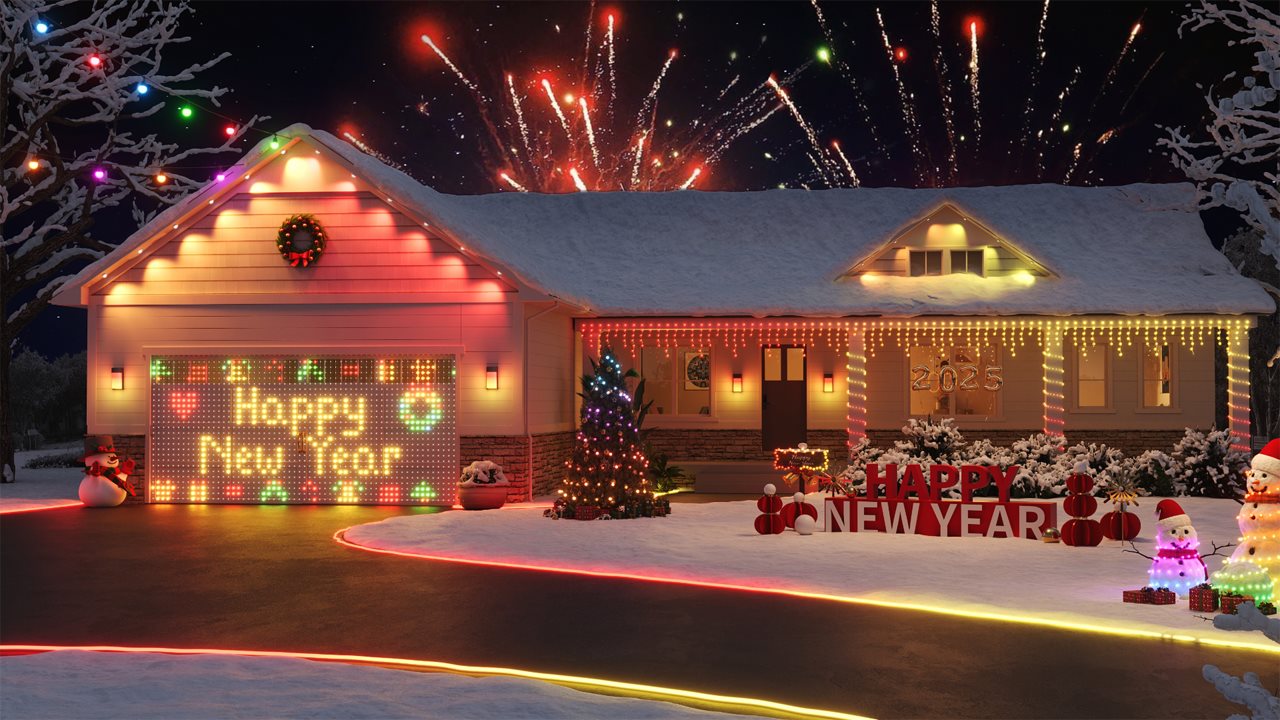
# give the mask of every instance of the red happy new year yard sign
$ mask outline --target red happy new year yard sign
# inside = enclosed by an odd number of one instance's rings
[[[978,536],[1040,538],[1047,528],[1056,528],[1056,503],[1049,501],[1010,501],[1009,490],[1019,470],[1016,466],[1005,469],[995,467],[934,465],[929,468],[927,481],[924,467],[914,464],[905,466],[901,484],[897,480],[897,464],[868,464],[866,496],[834,496],[826,499],[824,517],[827,532],[863,532],[872,531],[950,537]],[[973,491],[994,484],[999,494],[994,501],[973,501]],[[959,486],[960,500],[942,499],[942,490]]]

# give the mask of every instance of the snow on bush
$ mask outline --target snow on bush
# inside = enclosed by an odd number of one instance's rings
[[[923,464],[953,464],[956,459],[963,456],[964,438],[951,417],[936,421],[929,419],[924,420],[913,418],[902,429],[905,440],[895,442],[896,449],[908,456],[924,460]]]
[[[1148,495],[1163,496],[1186,495],[1186,489],[1175,481],[1177,461],[1167,453],[1159,450],[1150,450],[1128,461],[1129,471],[1138,489]]]
[[[504,474],[501,466],[491,461],[480,460],[472,462],[462,470],[462,478],[459,484],[462,487],[470,487],[484,485],[508,485],[509,481]]]
[[[1212,429],[1207,432],[1187,428],[1184,437],[1174,447],[1173,457],[1176,462],[1173,475],[1175,482],[1184,488],[1187,494],[1199,496],[1223,498],[1234,498],[1242,494],[1244,487],[1243,471],[1249,464],[1248,453],[1231,449],[1229,429]]]

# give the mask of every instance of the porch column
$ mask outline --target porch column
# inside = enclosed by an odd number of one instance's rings
[[[1231,321],[1224,329],[1226,336],[1227,370],[1227,405],[1228,425],[1232,448],[1247,452],[1251,451],[1249,331],[1253,323],[1251,319]]]
[[[867,417],[866,396],[867,384],[865,326],[861,324],[851,324],[847,326],[848,346],[846,366],[847,380],[847,444],[850,449],[866,438]]]
[[[1065,443],[1064,431],[1065,427],[1065,394],[1064,345],[1065,325],[1060,321],[1046,321],[1042,325],[1043,381],[1043,431],[1046,435],[1059,438]]]

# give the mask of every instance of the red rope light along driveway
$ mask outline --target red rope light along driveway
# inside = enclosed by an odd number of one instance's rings
[[[70,509],[5,516],[0,525],[0,643],[7,645],[99,645],[242,649],[426,659],[620,680],[883,717],[1221,717],[1235,710],[1200,678],[1200,665],[1211,662],[1235,674],[1267,667],[1272,655],[1162,641],[1126,638],[794,597],[438,562],[353,551],[332,541],[335,530],[415,510],[363,507],[181,506],[133,505],[113,510]]]

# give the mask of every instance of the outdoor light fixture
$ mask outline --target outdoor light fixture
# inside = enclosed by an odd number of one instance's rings
[[[832,373],[824,373],[822,383],[823,393],[834,393],[834,378]]]
[[[743,390],[743,377],[741,373],[734,373],[732,376],[732,393],[741,393]]]
[[[111,372],[111,390],[124,390],[124,371],[123,367],[112,367]]]
[[[489,365],[486,367],[485,382],[485,390],[496,390],[499,388],[498,373],[498,365]]]

